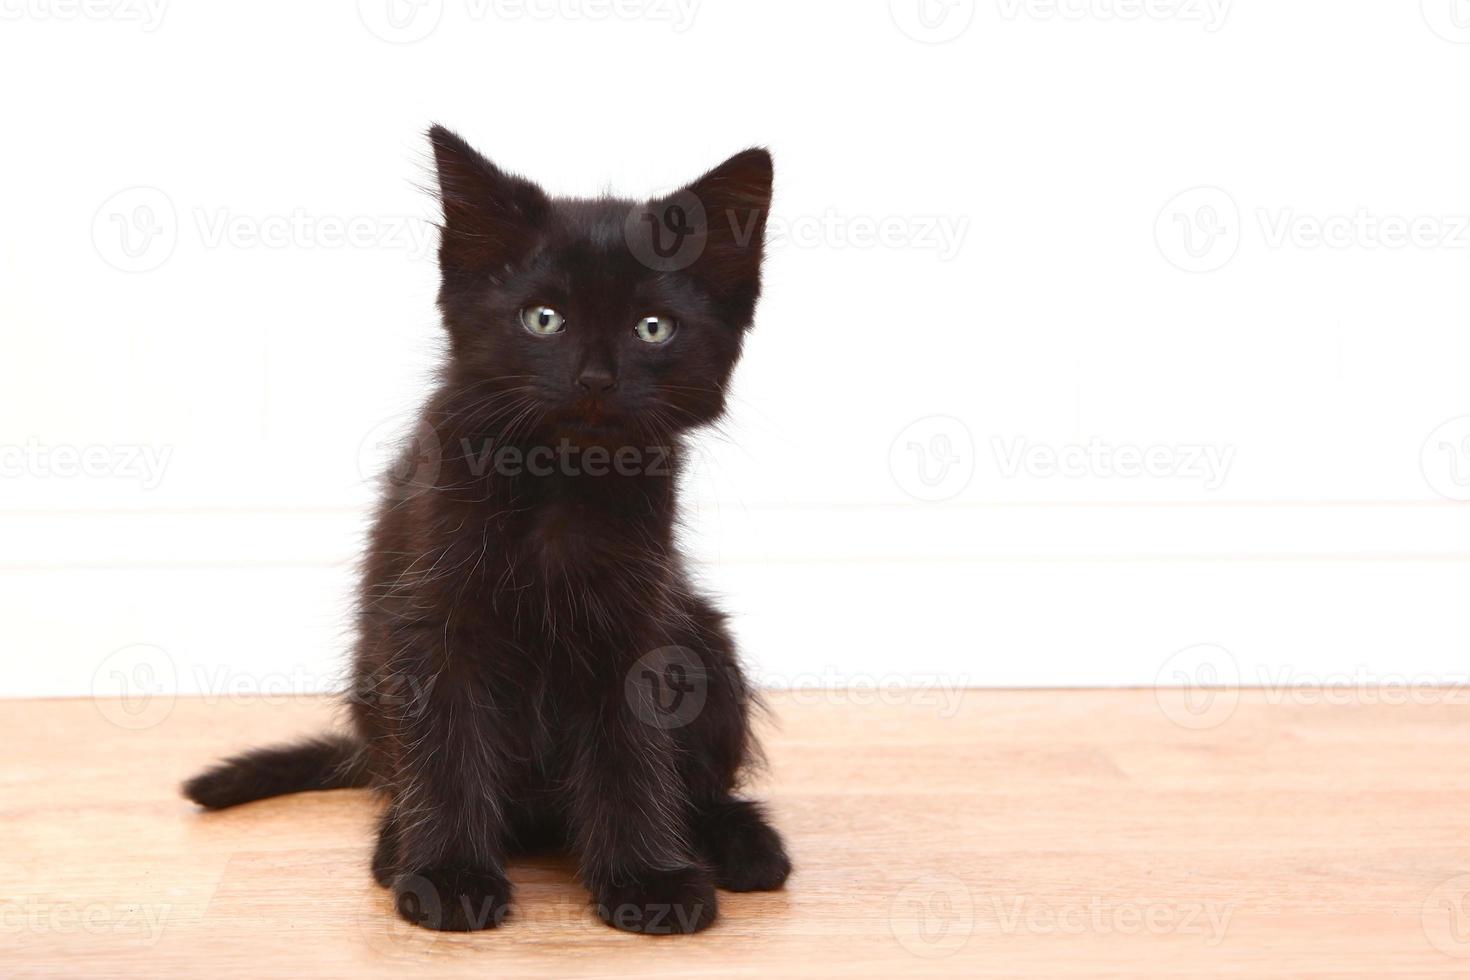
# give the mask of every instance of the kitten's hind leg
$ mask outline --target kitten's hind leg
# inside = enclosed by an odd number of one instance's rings
[[[782,888],[792,868],[780,836],[765,819],[758,805],[752,802],[727,797],[696,808],[692,825],[698,846],[714,870],[716,885],[734,892],[773,890]]]
[[[721,614],[710,602],[690,593],[686,624],[689,628],[684,640],[689,649],[696,651],[705,681],[705,702],[696,717],[673,731],[682,744],[681,769],[692,801],[690,825],[694,842],[705,862],[714,869],[716,885],[730,891],[772,890],[782,887],[792,867],[779,835],[767,822],[758,804],[730,796],[742,769],[757,755],[749,728],[749,712],[756,699],[741,672],[732,639]]]

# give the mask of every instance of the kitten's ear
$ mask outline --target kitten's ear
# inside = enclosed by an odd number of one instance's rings
[[[452,131],[435,124],[428,133],[434,152],[443,218],[439,260],[446,282],[462,276],[486,276],[493,279],[501,278],[529,246],[530,241],[546,219],[550,203],[545,193],[534,183],[502,171]]]
[[[695,232],[680,253],[690,257],[678,265],[700,280],[726,308],[730,316],[744,326],[749,324],[759,292],[765,233],[771,198],[773,171],[772,160],[766,149],[754,148],[736,154],[678,192],[652,203],[653,218],[648,223],[657,236],[661,224],[665,232],[673,232],[682,224]],[[672,235],[664,235],[665,241],[672,242]]]

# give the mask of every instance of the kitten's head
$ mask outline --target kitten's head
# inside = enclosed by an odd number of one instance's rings
[[[440,306],[451,341],[450,381],[473,397],[484,426],[596,442],[676,432],[717,419],[724,409],[724,393],[759,295],[761,262],[772,175],[770,155],[756,148],[738,154],[674,194],[648,202],[551,198],[535,184],[502,171],[449,130],[437,126],[430,130],[443,209]]]

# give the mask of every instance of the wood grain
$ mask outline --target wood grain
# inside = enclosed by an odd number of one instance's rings
[[[1470,973],[1470,848],[1464,831],[1470,790],[1470,705],[1463,691],[1419,690],[1407,700],[1362,692],[1323,704],[1308,695],[1242,691],[1234,711],[1199,730],[1180,693],[1127,691],[962,691],[951,704],[936,695],[837,691],[774,695],[765,737],[771,766],[755,787],[789,840],[798,869],[783,893],[721,896],[721,921],[697,937],[650,938],[617,933],[594,920],[565,860],[514,863],[518,905],[502,930],[469,935],[434,934],[402,925],[366,871],[376,806],[364,791],[318,792],[205,815],[177,796],[177,781],[221,753],[320,729],[334,718],[328,702],[303,698],[182,699],[139,718],[105,700],[0,703],[0,830],[0,974],[8,976],[621,976],[1444,976]]]

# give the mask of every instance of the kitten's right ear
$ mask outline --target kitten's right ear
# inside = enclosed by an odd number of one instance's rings
[[[436,124],[427,133],[433,146],[443,218],[439,255],[441,270],[446,279],[462,276],[484,276],[499,280],[525,251],[549,212],[549,198],[536,184],[500,170],[455,133]]]

